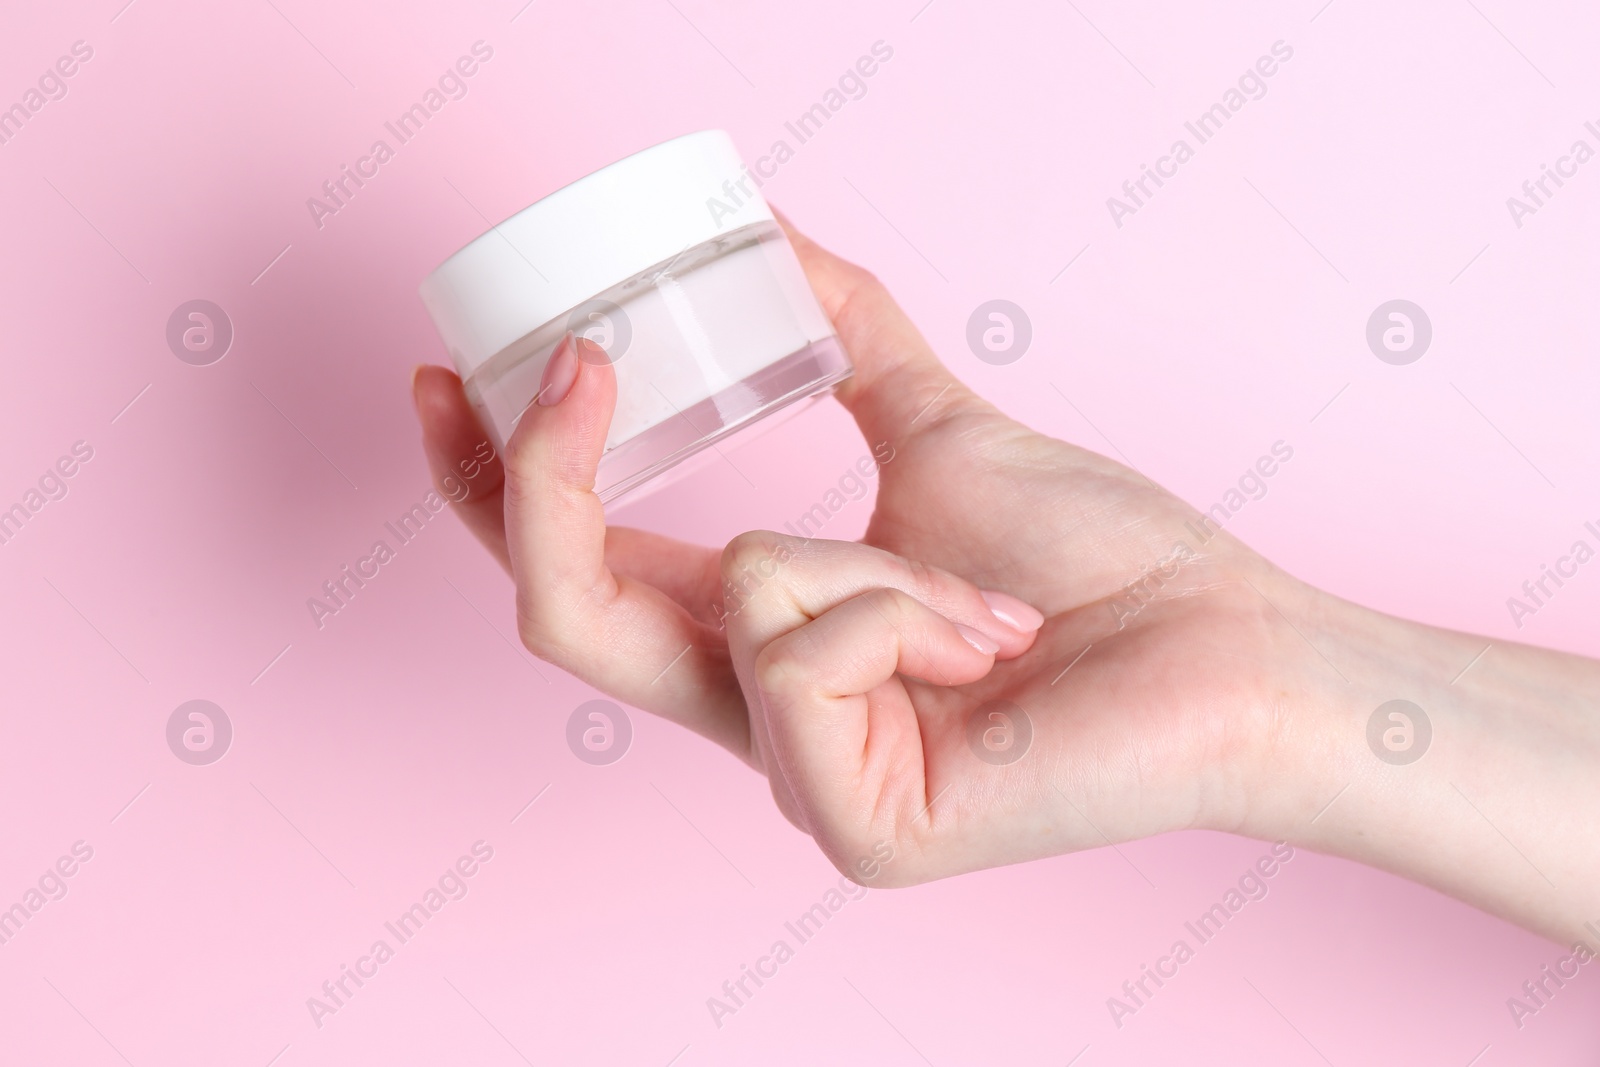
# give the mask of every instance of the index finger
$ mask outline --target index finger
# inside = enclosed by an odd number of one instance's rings
[[[774,209],[817,297],[834,326],[855,367],[855,374],[837,387],[836,396],[852,414],[869,442],[884,440],[903,442],[915,432],[924,432],[947,417],[967,412],[994,413],[994,408],[973,393],[947,369],[884,285],[869,271],[829,251],[795,228],[786,216]]]

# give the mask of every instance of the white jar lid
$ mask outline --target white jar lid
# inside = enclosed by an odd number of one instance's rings
[[[463,378],[514,341],[626,279],[736,228],[774,217],[751,179],[736,188],[746,171],[731,137],[722,130],[706,130],[682,136],[640,151],[568,185],[529,206],[465,246],[434,270],[420,286],[420,295]]]

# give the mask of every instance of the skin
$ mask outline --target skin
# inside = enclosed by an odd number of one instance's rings
[[[884,462],[874,512],[861,542],[804,539],[756,530],[717,550],[607,524],[593,484],[616,393],[613,369],[581,339],[521,421],[503,456],[478,464],[486,437],[450,370],[420,366],[412,382],[428,460],[437,483],[473,470],[457,512],[514,579],[520,636],[532,652],[621,701],[680,723],[723,746],[768,777],[777,806],[848,876],[875,886],[903,885],[1188,828],[1223,830],[1351,858],[1423,883],[1564,943],[1600,941],[1600,663],[1446,631],[1366,610],[1296,580],[1133,470],[1014,422],[953,378],[877,279],[796,232],[784,222],[811,283],[857,368],[837,394]],[[1368,720],[1381,704],[1400,697],[1425,708],[1433,733],[1424,757],[1404,766],[1381,761],[1367,743]],[[1003,620],[988,608],[984,589],[1020,598],[1045,617],[1041,626],[1014,607]],[[1014,761],[980,758],[985,737]]]

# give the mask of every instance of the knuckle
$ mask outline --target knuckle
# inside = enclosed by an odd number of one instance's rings
[[[500,459],[505,487],[513,500],[531,503],[551,493],[588,492],[593,490],[596,478],[596,460],[591,450],[583,441],[553,440],[547,435],[521,430],[512,434]]]
[[[828,856],[839,873],[854,884],[866,887],[882,884],[867,873],[862,867],[860,861],[848,858],[855,853],[838,853]]]
[[[858,264],[851,264],[846,273],[850,283],[851,290],[866,300],[873,301],[884,299],[889,295],[887,287],[877,274],[871,270]]]
[[[737,534],[724,548],[721,559],[721,567],[724,578],[735,579],[748,572],[770,570],[772,564],[781,555],[788,554],[783,536],[770,531],[755,530]]]
[[[893,299],[886,285],[874,273],[858,264],[841,261],[841,283],[838,292],[826,309],[831,318],[836,322],[857,317],[868,318],[880,312],[886,303],[893,304]]]
[[[772,695],[794,694],[804,689],[811,669],[810,664],[811,658],[805,647],[808,643],[804,636],[791,633],[773,641],[759,651],[752,665],[753,680],[762,693]]]
[[[515,462],[509,454],[504,467],[504,509],[506,514],[526,514],[539,508],[541,499],[545,492],[545,484],[536,472],[536,468]]]
[[[559,665],[561,658],[561,646],[555,629],[550,623],[546,615],[530,598],[519,595],[517,599],[516,621],[518,637],[526,649],[541,660]]]
[[[791,791],[783,784],[780,778],[774,776],[770,781],[770,790],[775,804],[781,813],[796,829],[809,833],[809,829]]]
[[[540,469],[539,456],[539,442],[531,433],[514,433],[510,437],[502,453],[501,460],[508,482],[519,487],[532,485],[536,472]]]
[[[890,286],[883,285],[883,279],[866,267],[857,266],[850,272],[854,290],[868,301],[881,301],[890,295]]]
[[[530,653],[543,660],[550,661],[553,645],[544,629],[537,621],[530,618],[524,613],[519,611],[517,623],[518,634],[522,644]]]
[[[916,559],[904,559],[902,563],[903,572],[907,585],[916,599],[924,603],[937,604],[947,600],[945,593],[948,583],[947,573],[931,565]]]
[[[910,613],[917,600],[911,595],[897,588],[889,587],[879,587],[860,595],[863,601],[880,615],[892,623],[896,622]]]
[[[851,832],[813,835],[816,841],[839,873],[854,884],[869,888],[885,888],[895,884],[890,872],[897,853],[889,838],[872,835],[863,827]]]
[[[724,549],[720,562],[723,598],[732,615],[735,604],[742,609],[754,600],[761,589],[779,578],[780,571],[796,557],[791,538],[768,531],[751,531],[737,535]]]

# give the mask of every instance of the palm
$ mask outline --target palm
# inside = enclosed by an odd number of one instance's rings
[[[1038,435],[995,412],[979,410],[944,420],[910,442],[883,471],[877,505],[864,542],[952,571],[985,588],[1021,590],[1049,617],[1033,648],[1018,659],[999,663],[981,682],[948,688],[908,681],[882,698],[908,701],[916,708],[921,736],[904,739],[903,766],[881,784],[902,820],[939,797],[926,823],[965,846],[946,850],[952,869],[983,865],[986,847],[1016,857],[1019,831],[1039,856],[1192,823],[1208,790],[1227,792],[1226,771],[1242,747],[1265,736],[1254,716],[1270,709],[1250,687],[1234,650],[1253,647],[1271,609],[1247,580],[1264,563],[1229,537],[1204,544],[1190,527],[1194,511],[1139,475],[1098,456]],[[1035,811],[1072,810],[1045,833],[992,803],[997,783],[1015,803]],[[976,710],[993,731],[975,738],[969,724]],[[1180,542],[1194,551],[1180,566],[1168,562]],[[1031,728],[1025,754],[1005,751]],[[1126,588],[1153,570],[1157,573],[1133,597]],[[1022,708],[1029,726],[990,717],[994,710],[1014,720]]]

